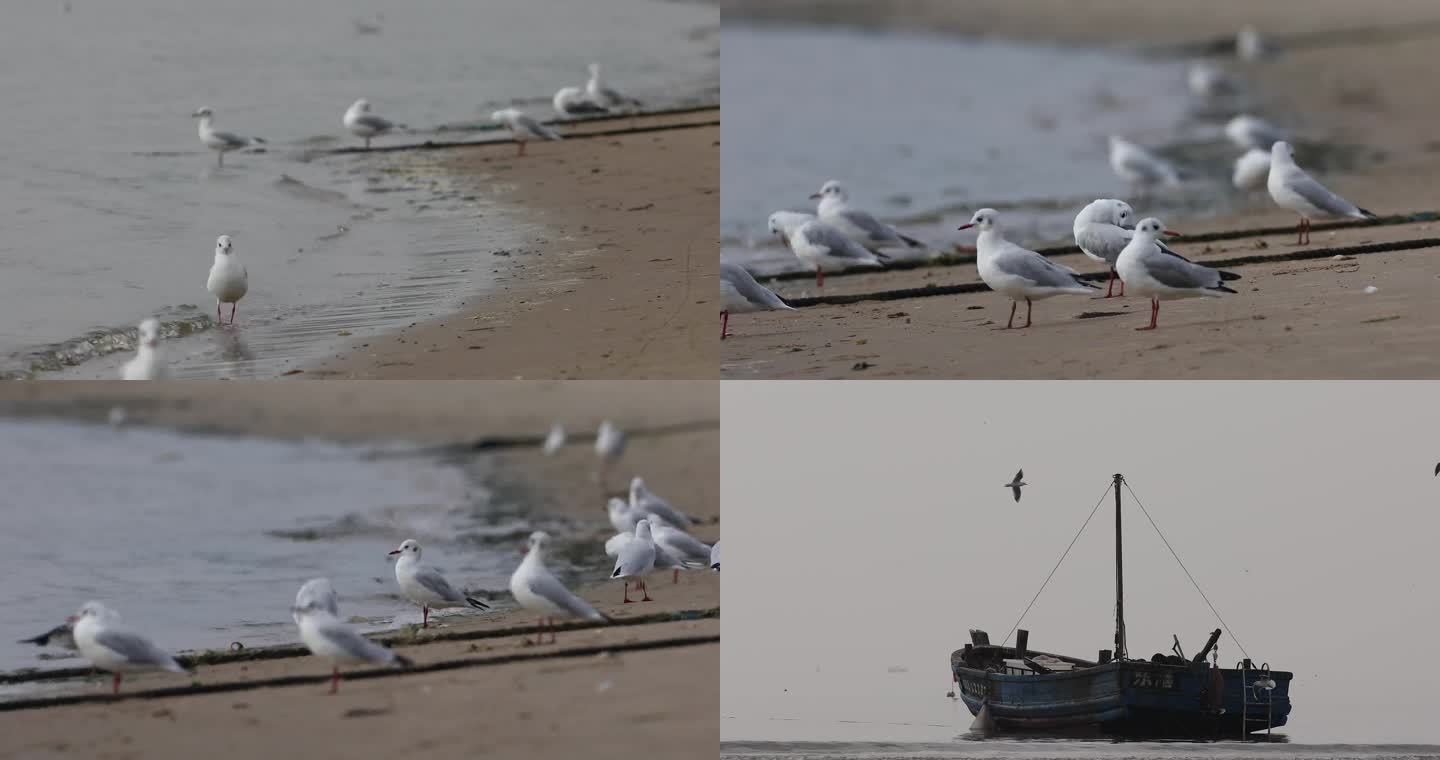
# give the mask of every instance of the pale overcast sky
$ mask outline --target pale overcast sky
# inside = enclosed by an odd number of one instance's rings
[[[1419,382],[836,382],[722,382],[722,497],[727,543],[722,655],[722,739],[944,739],[965,731],[971,716],[946,697],[949,655],[975,626],[1003,638],[1116,472],[1122,472],[1253,659],[1294,672],[1292,721],[1285,731],[1297,742],[1440,742],[1430,650],[1440,616],[1437,586],[1440,479],[1431,476],[1440,454],[1440,411],[1435,384]],[[1113,504],[1106,502],[1025,621],[1032,648],[1093,658],[1113,637]],[[1172,632],[1192,654],[1217,623],[1137,507],[1126,505],[1126,617],[1132,657],[1169,650]],[[1021,466],[1030,484],[1018,506],[1004,486]],[[1220,641],[1222,663],[1229,667],[1243,655],[1228,635]]]

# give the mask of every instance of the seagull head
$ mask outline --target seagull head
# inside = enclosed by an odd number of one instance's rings
[[[789,247],[789,235],[805,223],[816,219],[813,214],[789,211],[778,211],[771,214],[768,218],[768,228],[771,233],[780,236],[784,244]]]
[[[1141,220],[1135,228],[1135,238],[1148,238],[1152,240],[1158,239],[1160,235],[1166,233],[1164,226],[1160,220],[1152,217]]]
[[[1282,161],[1292,163],[1294,162],[1294,148],[1289,142],[1283,141],[1275,141],[1271,147],[1271,155],[1272,161]]]
[[[158,343],[160,324],[158,320],[152,318],[142,321],[139,325],[138,330],[139,342],[141,346],[152,349],[156,347]]]
[[[233,246],[233,242],[230,236],[226,235],[222,235],[217,238],[215,251],[217,255],[230,255]]]
[[[635,534],[637,538],[651,540],[651,522],[647,519],[641,519],[636,523]]]
[[[626,512],[630,508],[628,503],[624,499],[613,497],[608,500],[605,508],[612,517],[617,517]]]
[[[823,184],[819,191],[810,196],[811,199],[836,198],[843,201],[847,198],[846,192],[843,187],[838,181],[830,180]]]
[[[544,553],[548,548],[551,538],[545,531],[535,531],[529,536],[527,552],[532,555],[537,557],[543,557]]]
[[[408,556],[418,560],[421,553],[421,548],[417,541],[413,539],[407,539],[400,544],[398,548],[389,552],[388,556],[399,556],[403,557]]]
[[[73,623],[86,618],[92,618],[98,620],[110,619],[118,617],[114,611],[97,601],[90,601],[85,603],[75,615],[67,618],[67,623]]]
[[[213,117],[213,113],[210,107],[201,107],[192,113],[192,118],[209,118]]]
[[[975,212],[970,222],[958,228],[960,230],[965,230],[974,227],[978,227],[982,233],[994,230],[998,228],[998,213],[995,209],[986,208]]]
[[[371,108],[370,102],[364,98],[360,98],[353,103],[348,110],[353,113],[368,113]]]
[[[1133,208],[1126,202],[1116,199],[1107,199],[1110,211],[1111,223],[1119,227],[1126,229],[1133,229],[1135,214]]]
[[[512,119],[518,112],[514,109],[503,109],[492,112],[490,120],[501,123],[506,123]]]

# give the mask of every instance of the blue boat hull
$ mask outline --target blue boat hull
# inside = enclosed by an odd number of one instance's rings
[[[1285,724],[1291,708],[1288,692],[1292,673],[1269,672],[1276,685],[1270,692],[1242,686],[1242,677],[1252,683],[1261,676],[1256,670],[1212,669],[1205,665],[1177,665],[1128,660],[1046,674],[1007,675],[968,667],[952,659],[952,669],[959,686],[959,695],[973,715],[986,705],[998,731],[1077,733],[1184,738],[1233,738]]]

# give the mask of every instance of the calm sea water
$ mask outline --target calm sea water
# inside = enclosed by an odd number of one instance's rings
[[[0,374],[56,365],[63,353],[84,357],[113,347],[113,333],[157,314],[174,329],[203,327],[213,305],[203,286],[218,234],[231,234],[252,278],[239,333],[165,345],[181,360],[180,375],[270,375],[343,342],[446,312],[493,281],[497,250],[527,236],[515,212],[489,204],[482,189],[449,187],[442,177],[389,173],[384,157],[341,156],[309,160],[307,151],[356,142],[340,125],[341,114],[356,97],[369,97],[377,111],[420,132],[380,139],[382,144],[430,139],[437,125],[476,123],[501,104],[519,102],[535,114],[550,117],[549,96],[565,84],[583,84],[588,62],[601,61],[614,85],[659,107],[718,97],[718,8],[712,4],[630,0],[578,3],[561,0],[423,0],[402,4],[363,0],[316,0],[312,2],[196,0],[45,0],[8,6],[0,30],[0,91],[6,96],[6,149],[0,156]],[[191,113],[201,105],[215,109],[218,128],[270,140],[265,154],[229,154],[223,170],[199,143]],[[380,34],[360,34],[355,23],[380,13]],[[84,367],[75,374],[113,376],[114,366]]]
[[[723,742],[720,757],[753,760],[925,760],[951,758],[984,758],[1026,760],[1177,760],[1189,758],[1213,758],[1217,760],[1257,760],[1295,758],[1323,760],[1411,760],[1440,757],[1440,747],[1429,745],[1376,744],[1362,745],[1331,744],[1185,743],[1076,741],[1052,741],[959,740],[945,743]]]
[[[0,472],[6,487],[0,495],[0,554],[7,559],[0,590],[0,669],[81,664],[78,659],[42,660],[65,652],[15,643],[51,628],[89,599],[100,599],[118,610],[127,621],[169,649],[222,648],[237,640],[250,647],[297,640],[288,609],[301,582],[320,575],[331,578],[340,594],[342,614],[374,629],[419,621],[420,610],[399,598],[387,552],[406,538],[417,538],[426,549],[426,561],[442,569],[455,584],[503,595],[527,533],[539,526],[557,536],[556,567],[571,578],[602,578],[609,566],[593,538],[603,516],[597,511],[594,523],[536,520],[530,513],[536,497],[529,484],[495,471],[486,457],[444,462],[420,456],[372,456],[377,449],[315,441],[285,442],[258,438],[185,435],[162,431],[52,422],[0,421]],[[405,444],[385,445],[386,453],[406,452]]]

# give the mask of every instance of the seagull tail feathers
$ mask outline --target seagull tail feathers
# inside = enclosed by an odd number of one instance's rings
[[[475,598],[467,596],[465,600],[468,605],[479,610],[487,610],[491,609],[489,605]]]

